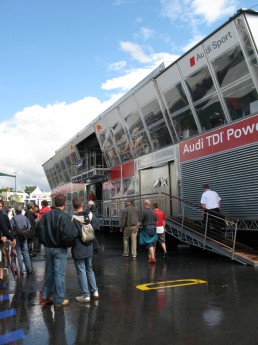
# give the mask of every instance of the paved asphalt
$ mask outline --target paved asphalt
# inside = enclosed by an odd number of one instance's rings
[[[22,292],[11,277],[5,288],[0,289],[0,344],[55,345],[75,344],[94,345],[143,345],[147,344],[164,345],[258,345],[258,271],[252,267],[242,265],[225,258],[199,250],[185,248],[180,250],[172,242],[169,246],[169,258],[164,261],[159,250],[156,264],[147,264],[147,252],[140,248],[137,259],[122,257],[122,235],[118,233],[106,233],[98,236],[103,248],[104,253],[94,256],[94,266],[100,297],[99,301],[83,304],[76,302],[75,297],[79,295],[79,288],[73,261],[69,257],[66,278],[66,296],[70,301],[70,306],[59,308],[40,304],[40,293],[44,280],[45,264],[43,255],[32,259],[33,274],[25,278]]]

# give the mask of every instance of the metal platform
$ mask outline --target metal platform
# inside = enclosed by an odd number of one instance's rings
[[[243,264],[246,264],[258,267],[258,252],[249,247],[235,241],[226,234],[218,239],[211,234],[199,231],[193,226],[192,228],[181,224],[176,220],[171,219],[167,219],[166,228],[167,226],[167,234],[171,235],[179,240],[184,243],[197,247],[228,257],[232,260],[238,261]]]
[[[179,211],[179,217],[167,216],[166,228],[167,234],[172,236],[183,243],[222,255],[228,257],[232,260],[239,262],[246,265],[258,266],[258,252],[252,248],[236,241],[238,230],[246,227],[250,230],[256,230],[258,222],[254,220],[249,222],[242,221],[220,214],[208,214],[204,225],[202,208],[198,205],[193,204],[181,199],[161,193],[142,196],[136,199],[136,205],[141,207],[143,199],[147,197],[153,201],[157,201],[165,207],[167,203],[177,203],[177,208]],[[103,206],[99,204],[100,215],[102,213],[101,222],[101,226],[108,228],[112,231],[118,231],[120,224],[120,218],[111,216],[103,215]],[[117,201],[117,209],[121,209],[123,203],[123,199],[109,201],[113,205]],[[105,201],[105,208],[109,203]]]

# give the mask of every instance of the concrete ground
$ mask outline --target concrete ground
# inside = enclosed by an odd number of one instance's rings
[[[198,250],[184,248],[178,251],[173,242],[169,247],[169,258],[163,261],[162,253],[158,251],[156,264],[147,264],[147,252],[140,248],[137,259],[122,257],[122,235],[118,233],[109,233],[98,236],[103,248],[104,253],[94,256],[94,268],[100,296],[99,301],[93,301],[89,304],[81,304],[75,301],[75,297],[80,295],[75,269],[71,257],[69,258],[66,276],[66,297],[71,301],[68,307],[55,308],[50,305],[40,305],[40,293],[44,280],[45,265],[43,255],[32,259],[33,275],[25,276],[23,291],[21,291],[11,276],[8,285],[0,290],[0,344],[55,345],[75,344],[100,345],[142,345],[147,344],[170,345],[258,345],[258,271],[253,268],[233,262],[228,259]]]

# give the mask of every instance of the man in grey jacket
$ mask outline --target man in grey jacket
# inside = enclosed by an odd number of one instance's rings
[[[137,208],[132,205],[132,200],[129,199],[125,201],[125,206],[126,206],[122,213],[120,229],[121,233],[123,230],[123,256],[128,257],[129,255],[129,239],[131,239],[131,249],[132,257],[136,259],[137,253],[137,238],[138,228],[140,224],[139,219],[139,213]]]

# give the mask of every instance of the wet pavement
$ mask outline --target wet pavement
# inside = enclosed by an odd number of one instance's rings
[[[80,294],[73,261],[69,257],[66,278],[66,297],[71,301],[68,307],[55,308],[50,305],[41,306],[40,301],[40,292],[44,279],[45,265],[43,256],[32,259],[34,273],[25,278],[23,292],[20,291],[12,277],[6,287],[0,290],[0,344],[57,345],[73,344],[102,345],[152,344],[167,345],[258,345],[258,271],[252,267],[242,265],[225,258],[198,250],[187,249],[179,250],[172,244],[169,249],[169,256],[167,260],[163,260],[161,252],[157,252],[157,264],[148,264],[146,250],[140,250],[137,259],[122,257],[122,234],[110,233],[99,236],[104,253],[94,256],[94,268],[100,296],[99,301],[92,301],[89,305],[77,303],[74,298]]]

